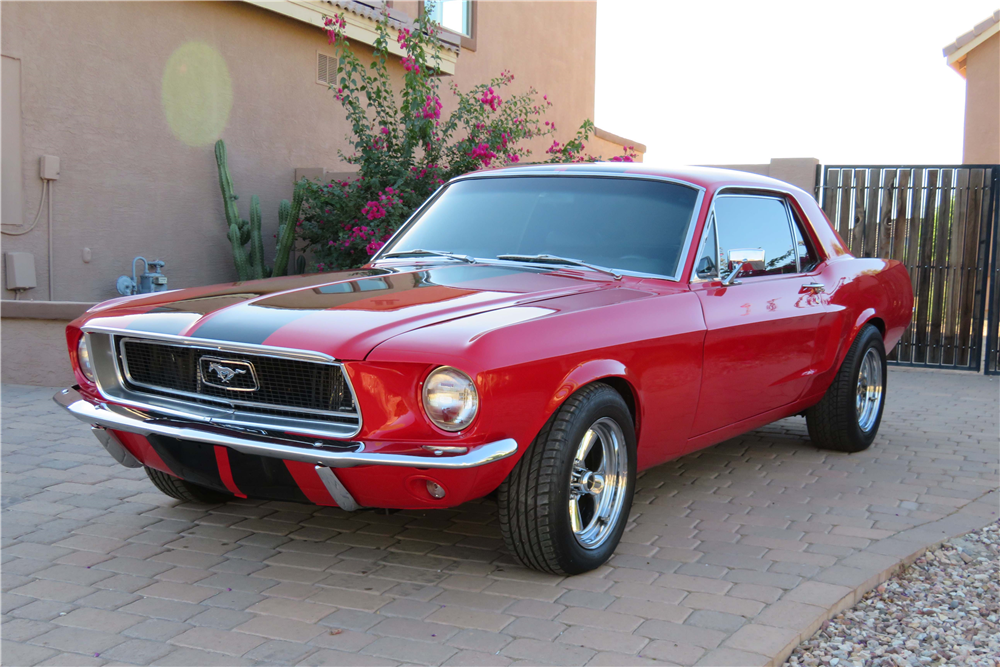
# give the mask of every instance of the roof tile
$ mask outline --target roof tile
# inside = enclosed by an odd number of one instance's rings
[[[1000,10],[997,10],[988,18],[976,25],[973,30],[967,32],[960,36],[952,43],[943,48],[943,53],[946,57],[950,56],[994,25],[1000,22]]]

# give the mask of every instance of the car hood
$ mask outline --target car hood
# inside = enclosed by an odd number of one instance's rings
[[[345,360],[363,359],[375,346],[399,334],[453,319],[547,299],[614,288],[618,283],[573,272],[521,266],[452,264],[398,268],[380,268],[280,278],[189,289],[111,301],[93,308],[80,324],[153,333],[317,351]]]

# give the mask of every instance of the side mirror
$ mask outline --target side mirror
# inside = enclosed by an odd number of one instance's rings
[[[741,281],[736,280],[737,277],[745,272],[753,271],[755,267],[754,267],[752,262],[744,262],[735,264],[731,262],[734,267],[728,277],[722,281],[722,285],[726,287],[736,285],[740,285]]]
[[[729,276],[723,281],[723,286],[737,285],[741,283],[735,279],[741,274],[757,270],[763,270],[765,267],[765,251],[761,248],[741,248],[739,249],[733,249],[728,252],[728,261],[730,272]]]
[[[705,256],[701,258],[696,268],[696,275],[700,278],[707,278],[712,276],[715,272],[715,266],[710,257]]]
[[[763,270],[765,267],[765,251],[761,248],[739,248],[728,251],[728,259],[730,267],[735,270],[737,266],[741,268],[746,263],[752,264],[749,270]]]

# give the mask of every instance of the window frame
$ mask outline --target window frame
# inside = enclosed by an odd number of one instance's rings
[[[718,226],[715,209],[717,201],[721,198],[737,197],[746,198],[779,199],[784,206],[790,237],[796,260],[796,269],[794,273],[748,276],[740,280],[771,279],[778,277],[797,276],[813,271],[824,259],[819,253],[806,225],[799,222],[799,216],[790,201],[790,194],[785,192],[734,187],[732,188],[720,188],[713,197],[695,256],[689,282],[693,284],[718,281],[722,279],[718,258],[719,249]],[[710,229],[714,231],[715,252],[713,256],[716,260],[714,276],[700,277],[697,273],[697,266],[704,253]],[[794,226],[799,225],[803,239],[816,258],[813,267],[807,271],[803,271]]]
[[[475,52],[477,49],[477,38],[478,0],[463,0],[469,3],[469,35],[452,30],[442,25],[441,29],[460,38],[460,47]],[[426,13],[426,0],[419,0],[418,5],[418,14],[421,16]]]

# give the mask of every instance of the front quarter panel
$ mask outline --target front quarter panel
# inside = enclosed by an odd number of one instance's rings
[[[504,317],[494,313],[470,316],[405,333],[378,346],[366,359],[366,364],[426,364],[427,369],[443,364],[460,368],[475,379],[480,390],[481,409],[473,428],[480,438],[513,437],[518,443],[520,456],[555,410],[579,387],[607,376],[626,381],[636,404],[640,470],[678,455],[688,435],[698,399],[705,325],[698,299],[692,292],[678,289],[664,295],[624,288],[535,302],[528,308],[511,308]],[[511,322],[497,322],[507,316]]]

